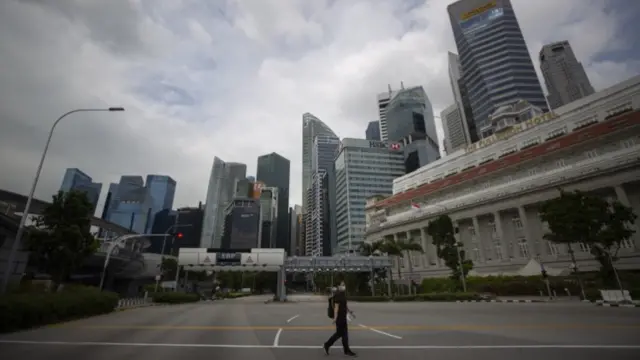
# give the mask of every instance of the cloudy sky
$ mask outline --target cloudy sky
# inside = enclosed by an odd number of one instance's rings
[[[66,167],[78,167],[102,183],[116,182],[120,175],[167,174],[178,182],[175,206],[193,205],[204,199],[213,157],[248,164],[249,174],[254,176],[257,156],[275,151],[291,160],[291,202],[301,203],[301,121],[303,112],[310,112],[322,119],[341,137],[363,137],[367,122],[377,118],[375,94],[400,85],[423,85],[437,114],[453,101],[446,73],[446,53],[456,50],[445,9],[451,0],[21,0],[0,0],[0,188],[27,193],[50,126],[57,116],[73,108],[125,106],[125,113],[83,113],[68,118],[57,127],[36,195],[47,200],[59,188]],[[512,0],[532,56],[548,41],[569,40],[598,90],[640,73],[640,29],[632,24],[640,17],[640,2],[636,0]]]

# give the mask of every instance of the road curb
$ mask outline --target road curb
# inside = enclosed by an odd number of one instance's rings
[[[528,299],[530,300],[459,300],[455,302],[460,303],[546,303],[550,301],[542,300],[534,300]]]
[[[596,306],[603,307],[619,307],[636,308],[640,308],[640,304],[625,304],[607,303],[596,303]]]

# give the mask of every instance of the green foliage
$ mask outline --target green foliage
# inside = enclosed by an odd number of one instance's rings
[[[29,229],[27,240],[27,247],[32,253],[33,260],[39,270],[50,275],[55,283],[59,284],[68,279],[72,272],[78,269],[84,261],[94,254],[98,247],[98,243],[90,232],[90,227],[92,215],[94,209],[85,192],[78,191],[60,192],[54,196],[51,204],[44,209],[43,214],[36,219],[35,225]]]
[[[176,260],[175,258],[163,257],[161,261],[161,271],[163,275],[163,279],[167,281],[172,281],[175,279],[178,265]]]
[[[613,264],[617,259],[617,253],[623,241],[627,240],[636,232],[631,228],[637,218],[630,207],[625,206],[618,201],[610,203],[601,197],[588,195],[579,191],[567,192],[561,190],[559,197],[544,202],[540,209],[540,217],[542,221],[547,222],[550,232],[543,236],[547,240],[556,243],[569,245],[569,253],[575,262],[575,256],[570,244],[583,243],[592,246],[592,253],[601,265],[601,276],[607,281],[612,281],[613,275]]]
[[[444,261],[445,265],[450,268],[452,272],[451,277],[458,280],[461,276],[460,269],[460,263],[459,259],[462,259],[462,270],[466,276],[473,268],[473,261],[466,259],[466,253],[462,247],[458,250],[458,246],[455,236],[455,229],[451,218],[447,215],[442,215],[429,223],[426,230],[428,235],[432,237],[432,241],[436,249],[437,256]],[[458,256],[459,250],[460,256]]]
[[[60,292],[50,293],[43,292],[11,294],[0,297],[0,333],[20,330],[72,320],[112,312],[117,305],[119,299],[117,294],[109,292],[101,292],[97,288],[77,286],[72,286]]]
[[[150,296],[153,300],[156,303],[175,304],[196,302],[200,300],[199,294],[192,293],[174,292],[159,292],[150,294]]]
[[[443,302],[456,301],[460,301],[479,300],[483,298],[480,294],[474,293],[459,293],[443,292],[441,293],[430,293],[411,295],[401,295],[390,298],[386,296],[349,296],[349,301],[360,302],[384,302],[391,301],[400,302],[423,301]]]

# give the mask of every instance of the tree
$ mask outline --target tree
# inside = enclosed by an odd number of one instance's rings
[[[581,243],[592,248],[592,253],[601,264],[601,274],[610,281],[613,270],[613,262],[623,241],[628,240],[635,232],[628,227],[635,222],[636,217],[631,208],[627,207],[616,201],[610,203],[601,197],[591,196],[579,191],[567,192],[560,190],[560,196],[543,203],[540,208],[540,219],[548,224],[549,232],[544,235],[544,239],[554,243],[567,245],[572,263],[576,265],[575,254],[571,245]],[[582,282],[577,267],[573,268],[582,288]]]
[[[161,271],[163,275],[163,279],[166,281],[174,281],[177,272],[178,266],[177,260],[173,258],[163,257],[161,261]]]
[[[35,258],[35,262],[39,270],[49,274],[55,284],[59,285],[66,281],[73,272],[81,267],[84,262],[98,250],[98,243],[90,231],[92,215],[94,209],[85,192],[78,191],[60,192],[53,196],[52,203],[45,208],[41,216],[37,217],[34,225],[29,230],[27,240],[27,247]]]
[[[436,249],[437,256],[445,262],[445,265],[451,269],[452,273],[451,277],[454,279],[460,279],[462,275],[460,271],[460,263],[459,259],[462,259],[462,269],[465,277],[473,267],[473,261],[465,259],[466,253],[463,249],[459,249],[455,234],[455,229],[451,218],[447,215],[442,215],[429,223],[427,227],[427,234],[432,237],[432,241]],[[460,256],[457,255],[459,250]]]
[[[399,240],[397,244],[398,248],[402,253],[407,252],[409,256],[408,255],[409,276],[412,283],[413,281],[413,267],[411,253],[414,252],[418,252],[422,254],[424,250],[419,242],[417,238],[411,237],[405,240]],[[410,293],[412,295],[413,290],[413,286],[409,285]]]
[[[614,201],[607,206],[606,220],[604,225],[600,230],[597,237],[597,243],[591,247],[591,252],[601,265],[600,273],[604,282],[609,285],[613,285],[615,279],[614,262],[618,260],[618,254],[623,242],[631,238],[636,231],[631,228],[637,218],[633,212],[632,208],[625,206],[618,201]]]

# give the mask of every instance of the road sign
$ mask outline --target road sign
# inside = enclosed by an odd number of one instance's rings
[[[204,261],[203,259],[203,263],[207,264],[211,263],[211,260],[209,256],[205,256]]]
[[[245,263],[248,264],[253,264],[254,262],[251,257],[250,255],[248,256],[247,257]]]
[[[156,275],[155,278],[156,281],[160,281],[162,277],[161,275]]]

